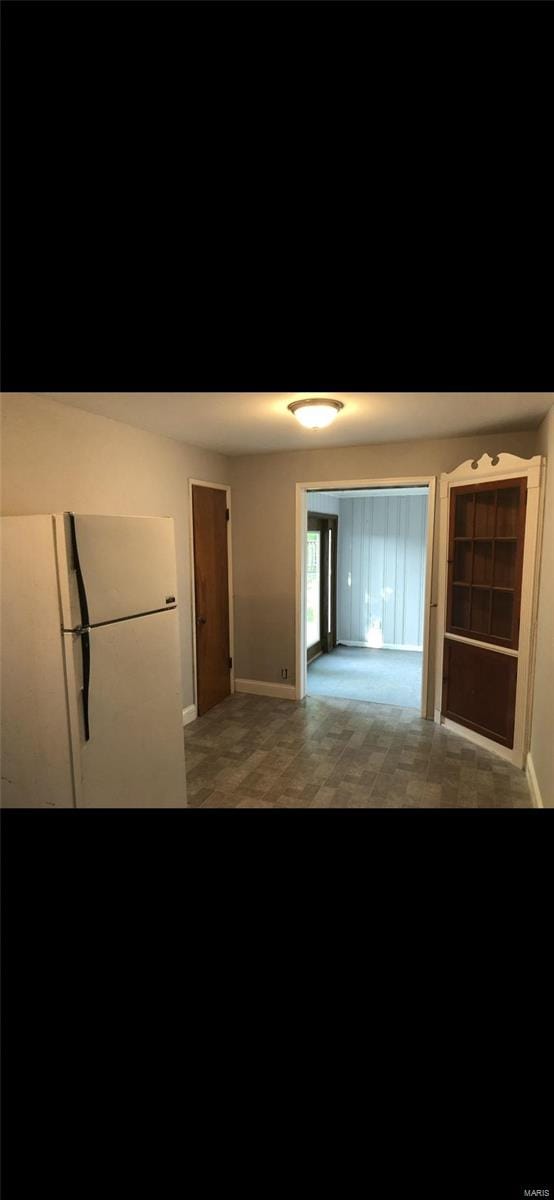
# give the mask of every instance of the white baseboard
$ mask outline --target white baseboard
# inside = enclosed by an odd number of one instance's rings
[[[519,769],[523,769],[523,765],[522,756],[514,750],[504,746],[465,726],[460,725],[449,718],[444,718],[440,720],[443,728],[464,738],[471,742],[509,762]]]
[[[423,653],[423,645],[399,644],[384,644],[383,649],[387,649]]]
[[[422,652],[424,646],[394,644],[384,644],[380,647],[373,647],[370,643],[362,641],[355,641],[343,639],[339,639],[336,644],[348,647],[356,647],[374,649],[385,649],[407,651]]]
[[[544,808],[542,797],[539,786],[531,754],[528,753],[526,763],[526,775],[534,808]]]
[[[183,710],[182,716],[183,722],[183,728],[197,719],[197,707],[194,703]]]
[[[296,689],[294,685],[281,684],[245,679],[235,679],[235,692],[286,699],[292,701],[296,701]]]

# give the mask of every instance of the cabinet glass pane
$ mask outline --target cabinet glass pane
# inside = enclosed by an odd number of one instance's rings
[[[490,603],[491,595],[490,590],[483,588],[472,588],[471,627],[472,632],[479,634],[489,634],[489,625]]]
[[[452,611],[452,626],[461,629],[469,630],[469,617],[470,595],[471,589],[468,587],[456,587],[455,584],[453,588]]]
[[[473,507],[474,497],[472,493],[464,493],[456,496],[455,523],[455,536],[460,537],[473,535]]]
[[[517,535],[518,514],[520,499],[520,493],[519,488],[509,488],[505,489],[499,489],[498,494],[496,529],[496,537],[509,537]]]
[[[492,541],[488,542],[479,542],[475,541],[474,546],[473,582],[481,584],[492,584],[492,571],[493,545]]]
[[[492,491],[486,491],[481,493],[476,493],[475,500],[475,537],[493,537],[495,529],[495,512],[496,492]]]
[[[513,613],[514,598],[512,593],[506,592],[494,591],[492,602],[492,616],[491,631],[492,635],[509,640],[512,638]]]
[[[517,546],[516,541],[510,542],[505,542],[497,541],[495,547],[494,585],[497,587],[506,587],[511,588],[515,586],[515,570]]]
[[[454,580],[457,581],[471,582],[472,558],[472,541],[455,543],[454,560]]]

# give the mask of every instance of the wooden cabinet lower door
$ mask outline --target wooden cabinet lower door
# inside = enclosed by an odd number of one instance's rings
[[[443,716],[469,728],[509,748],[513,748],[516,689],[518,660],[515,656],[478,647],[468,642],[444,639],[443,701],[442,710]]]

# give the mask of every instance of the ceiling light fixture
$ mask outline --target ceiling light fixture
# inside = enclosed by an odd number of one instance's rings
[[[325,428],[333,422],[338,414],[344,407],[343,403],[335,400],[320,398],[306,400],[299,400],[289,405],[288,409],[304,427],[314,430]]]

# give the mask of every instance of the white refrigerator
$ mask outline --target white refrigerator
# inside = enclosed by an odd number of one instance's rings
[[[2,518],[1,738],[1,801],[3,807],[186,807],[186,794],[174,531],[171,518],[101,516],[70,514]]]

